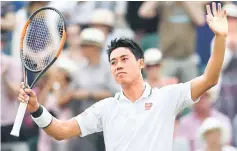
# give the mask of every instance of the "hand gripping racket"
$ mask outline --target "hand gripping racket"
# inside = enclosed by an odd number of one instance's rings
[[[24,69],[24,79],[25,87],[32,88],[41,77],[57,59],[64,46],[66,38],[65,22],[64,18],[60,12],[54,8],[50,7],[44,7],[37,10],[30,16],[25,25],[22,32],[20,42],[20,47],[21,51],[20,55],[22,64]],[[23,120],[25,112],[27,107],[27,103],[23,103],[21,102],[18,109],[11,134],[18,137]],[[37,74],[29,87],[27,78],[28,72]]]

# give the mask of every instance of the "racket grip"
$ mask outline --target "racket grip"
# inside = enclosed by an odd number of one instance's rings
[[[16,117],[14,123],[11,133],[10,133],[11,135],[19,137],[19,134],[20,130],[24,117],[27,106],[27,103],[24,103],[20,102],[20,105],[19,105]]]

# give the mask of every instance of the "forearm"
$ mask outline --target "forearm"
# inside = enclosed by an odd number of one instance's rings
[[[62,121],[55,118],[46,110],[43,106],[39,105],[37,110],[35,112],[31,113],[33,119],[37,125],[41,128],[49,135],[57,140],[64,140],[72,137],[81,135],[81,131],[79,126],[76,120],[75,119],[71,119],[66,121]]]
[[[147,1],[143,3],[140,7],[138,12],[139,16],[143,17],[144,18],[151,18],[155,16],[157,11],[156,12],[157,6],[157,1]]]
[[[76,130],[70,127],[72,126],[69,125],[75,125],[75,123],[77,124],[75,120],[73,119],[71,119],[67,121],[62,121],[55,118],[54,118],[51,123],[48,127],[42,129],[46,132],[46,133],[57,140],[63,140],[68,139],[75,136],[79,136],[80,135],[80,131]],[[79,126],[78,127],[79,129]]]
[[[204,6],[203,2],[198,2],[188,1],[186,2],[182,2],[184,3],[184,7],[187,12],[192,20],[194,24],[196,24],[198,26],[203,26],[205,23],[205,12],[203,8],[203,4]]]
[[[58,98],[58,104],[61,108],[62,107],[66,105],[72,100],[73,96],[74,95],[70,92],[67,92],[69,93],[62,95],[60,95],[56,98]]]
[[[213,51],[209,60],[206,68],[204,73],[204,77],[208,83],[209,82],[211,85],[215,85],[218,81],[220,74],[224,59],[225,50],[226,36],[215,36],[214,43]]]

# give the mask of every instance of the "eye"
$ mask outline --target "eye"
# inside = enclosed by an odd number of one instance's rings
[[[124,61],[128,60],[128,58],[122,58],[122,61]]]
[[[117,63],[115,61],[111,61],[110,63],[111,65],[115,65]]]

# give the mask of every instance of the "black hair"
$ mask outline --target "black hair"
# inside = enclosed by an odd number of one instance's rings
[[[133,54],[137,60],[140,59],[144,59],[144,53],[142,49],[137,43],[130,39],[126,38],[121,38],[117,39],[117,38],[113,40],[112,40],[109,46],[108,45],[107,53],[109,62],[110,60],[110,56],[113,51],[114,50],[120,47],[124,47],[129,49]]]

